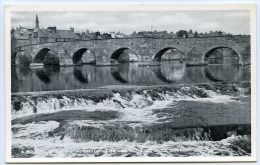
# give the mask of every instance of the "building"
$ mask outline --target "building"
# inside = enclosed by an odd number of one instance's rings
[[[46,28],[48,29],[40,28],[40,22],[37,15],[36,14],[35,27],[36,28],[30,28],[20,27],[15,29],[17,30],[12,30],[11,32],[13,36],[12,35],[12,40],[16,40],[15,42],[13,41],[13,43],[16,43],[16,46],[28,45],[33,44],[47,43],[56,42],[60,42],[73,41],[82,40],[82,37],[74,32],[74,28],[71,27],[70,30],[59,30],[55,27],[57,26],[50,27]]]
[[[115,35],[116,38],[123,38],[123,33],[119,32],[118,31]]]
[[[111,39],[112,37],[112,35],[108,33],[103,33],[103,38],[106,39]]]
[[[116,36],[115,32],[110,32],[111,36],[111,38],[116,38]]]
[[[12,40],[16,40],[17,41],[12,41],[12,43],[16,43],[16,47],[17,46],[29,45],[30,43],[30,38],[33,37],[33,32],[28,31],[28,29],[24,27],[19,26],[21,27],[17,28],[16,28],[15,32],[14,30],[12,36]]]

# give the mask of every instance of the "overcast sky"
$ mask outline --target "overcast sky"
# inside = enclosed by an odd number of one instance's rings
[[[15,28],[20,26],[25,27],[35,27],[35,18],[37,13],[39,20],[40,28],[46,28],[49,26],[55,26],[59,29],[67,30],[71,27],[80,32],[85,30],[105,32],[119,31],[129,35],[134,31],[146,31],[155,30],[159,31],[164,30],[175,32],[179,30],[191,30],[201,32],[208,32],[211,30],[223,31],[228,33],[237,34],[250,34],[250,15],[249,11],[215,11],[208,10],[204,11],[182,11],[177,11],[107,11],[67,12],[26,12],[11,12],[11,26]]]

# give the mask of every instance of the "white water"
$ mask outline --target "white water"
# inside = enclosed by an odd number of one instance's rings
[[[237,146],[239,152],[231,148],[232,142],[241,139],[248,140],[248,136],[237,136],[233,135],[225,139],[218,141],[186,141],[178,142],[171,141],[157,142],[148,140],[143,143],[139,143],[135,141],[131,142],[123,140],[117,142],[109,141],[100,141],[76,142],[67,135],[61,140],[61,136],[49,136],[49,132],[59,127],[60,123],[55,121],[42,122],[36,123],[31,123],[24,125],[12,125],[12,148],[19,148],[22,155],[30,154],[34,157],[80,157],[107,156],[188,156],[238,156],[239,153],[245,156],[251,155]],[[172,121],[182,116],[183,111],[175,111],[175,106],[178,102],[183,100],[190,101],[194,101],[203,103],[208,102],[213,105],[218,103],[225,104],[235,102],[239,104],[244,104],[239,100],[233,99],[235,96],[227,95],[223,95],[218,91],[208,90],[193,86],[195,87],[183,87],[175,92],[171,91],[161,92],[156,92],[160,98],[154,98],[147,89],[139,93],[130,93],[127,98],[115,92],[112,97],[95,103],[92,99],[78,98],[71,98],[64,96],[60,99],[52,96],[34,101],[28,96],[24,96],[26,101],[21,102],[23,108],[17,111],[12,107],[12,119],[18,118],[35,114],[32,107],[36,106],[37,110],[37,114],[44,113],[51,113],[59,111],[73,110],[96,111],[118,111],[121,115],[117,118],[104,121],[81,120],[69,121],[70,125],[87,126],[97,127],[102,130],[103,126],[113,125],[113,123],[128,122],[127,125],[133,127],[148,125],[159,123],[157,119],[163,119],[168,117],[159,117],[152,111],[157,109],[172,108],[171,114],[174,118],[169,119]],[[196,92],[200,91],[204,97]],[[120,151],[119,153],[115,151]]]
[[[34,107],[38,108],[37,109],[37,114],[46,113],[51,113],[59,111],[69,110],[73,110],[96,111],[96,110],[103,111],[108,111],[113,110],[120,111],[124,113],[128,113],[127,117],[123,118],[125,120],[129,120],[136,117],[138,118],[142,116],[147,116],[150,110],[159,108],[163,108],[167,107],[167,105],[177,101],[184,100],[194,100],[203,102],[224,103],[234,102],[232,96],[226,95],[222,95],[218,92],[197,87],[183,87],[175,92],[167,91],[164,93],[156,93],[162,98],[153,101],[152,96],[148,94],[146,90],[143,91],[142,94],[132,93],[130,99],[122,97],[119,93],[114,93],[112,98],[108,98],[100,102],[96,103],[92,100],[83,98],[69,98],[64,96],[60,99],[54,97],[50,97],[42,99],[39,99],[35,102],[32,101],[29,96],[24,96],[26,101],[21,102],[22,106],[21,110],[16,111],[12,105],[12,119],[18,118],[26,116],[35,114]],[[193,93],[190,91],[200,91],[206,95],[206,98],[201,98],[200,96]],[[144,121],[146,121],[145,117],[143,117]]]
[[[13,139],[12,148],[22,148],[22,154],[34,154],[34,157],[82,157],[94,157],[95,155],[102,154],[102,156],[115,156],[116,152],[118,152],[118,156],[126,156],[132,153],[136,156],[151,156],[151,154],[158,154],[163,157],[172,156],[217,156],[221,156],[222,153],[226,156],[238,156],[238,153],[233,150],[230,146],[232,142],[241,139],[247,140],[250,137],[246,136],[232,136],[222,140],[218,141],[189,141],[175,142],[171,141],[160,143],[152,141],[147,141],[143,143],[132,142],[124,141],[115,142],[105,141],[95,142],[97,141],[92,141],[81,143],[77,143],[68,137],[65,136],[63,140],[58,137],[51,138],[47,137],[47,132],[56,127],[60,123],[56,122],[43,122],[39,124],[28,124],[23,126],[17,125],[12,126],[14,127],[25,128],[27,129],[18,133],[20,134],[13,134]],[[247,156],[251,155],[242,150],[238,146],[234,146],[238,148],[239,152]],[[23,136],[27,138],[20,138]]]

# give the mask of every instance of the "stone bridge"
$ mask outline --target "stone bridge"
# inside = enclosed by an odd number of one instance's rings
[[[95,40],[84,41],[64,42],[43,43],[43,44],[21,46],[16,48],[17,53],[15,58],[18,65],[27,65],[35,63],[53,64],[57,64],[61,66],[72,65],[78,64],[85,52],[92,52],[94,55],[96,65],[113,65],[113,62],[118,60],[123,51],[128,49],[132,50],[138,59],[139,62],[147,62],[148,64],[156,61],[160,61],[163,54],[170,49],[179,53],[182,54],[187,63],[205,63],[212,52],[217,49],[222,48],[228,48],[234,51],[238,58],[239,65],[250,64],[250,36],[246,35],[239,35],[235,36],[223,36],[215,37],[193,38],[173,38],[169,39],[161,38],[123,38],[117,39]],[[46,57],[48,53],[48,60]],[[225,54],[224,50],[222,54]]]

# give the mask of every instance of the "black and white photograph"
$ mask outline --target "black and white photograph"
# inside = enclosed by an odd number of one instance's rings
[[[5,7],[5,30],[8,47],[5,55],[6,67],[10,72],[6,76],[6,141],[6,157],[8,162],[66,162],[69,157],[70,162],[137,161],[213,161],[256,161],[256,82],[255,78],[256,56],[256,6],[252,4],[231,5],[151,5],[76,5],[74,7],[54,5],[24,6],[11,5]]]

